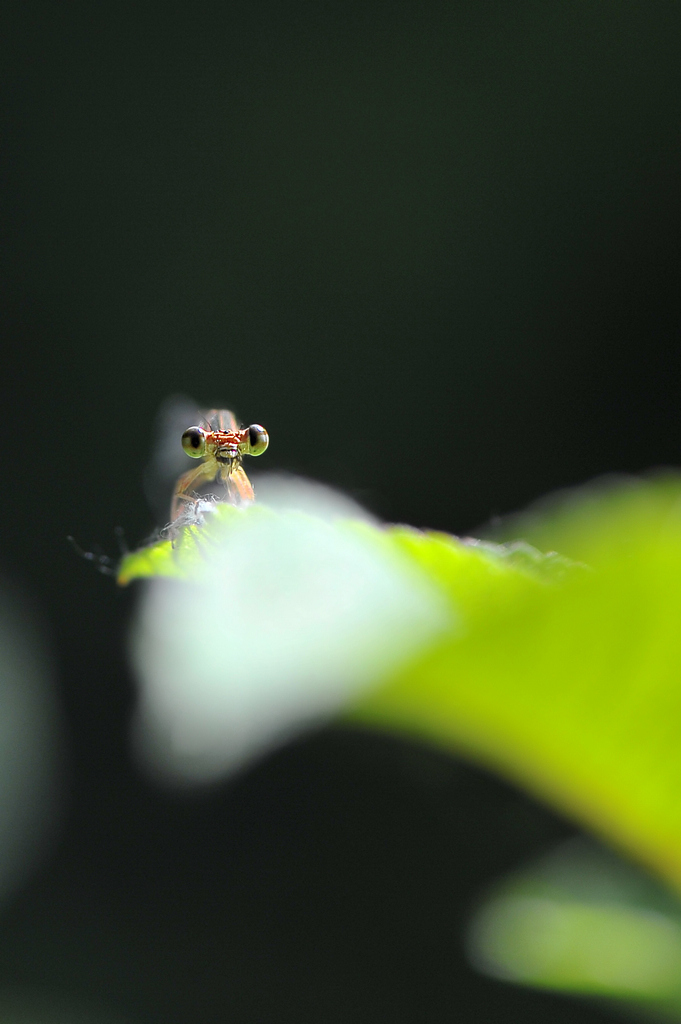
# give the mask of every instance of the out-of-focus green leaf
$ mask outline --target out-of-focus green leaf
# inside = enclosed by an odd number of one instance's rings
[[[225,528],[234,517],[250,513],[261,514],[261,509],[255,506],[247,510],[238,509],[227,503],[217,504],[201,500],[199,511],[194,520],[181,526],[173,533],[173,539],[168,536],[169,530],[163,531],[156,541],[124,555],[118,567],[117,582],[125,586],[136,579],[162,577],[185,579],[191,578],[210,558],[210,548],[215,543],[217,531]]]
[[[679,888],[681,881],[681,479],[672,474],[649,481],[617,483],[568,495],[511,526],[523,541],[506,547],[399,527],[384,528],[361,520],[338,519],[325,526],[327,551],[335,530],[339,540],[353,532],[361,537],[370,562],[397,559],[437,590],[450,609],[449,624],[423,636],[400,665],[347,696],[353,720],[404,731],[466,754],[508,776],[657,869]],[[211,562],[214,548],[236,524],[292,514],[256,506],[241,511],[222,504],[205,516],[203,527],[187,526],[174,547],[167,541],[129,557],[121,565],[121,583],[138,576],[169,575],[195,580]],[[318,634],[309,638],[322,666]],[[389,643],[377,628],[376,645]],[[369,659],[370,647],[365,630],[362,643]],[[305,580],[296,580],[298,598]],[[539,548],[561,553],[539,555]],[[325,668],[316,685],[323,688]],[[293,679],[296,667],[286,664]]]
[[[147,764],[167,778],[200,782],[234,770],[297,733],[337,715],[368,687],[376,686],[439,635],[456,627],[455,613],[445,594],[396,544],[388,533],[362,517],[361,510],[336,495],[299,481],[279,487],[276,508],[261,505],[240,509],[217,505],[200,530],[185,530],[175,548],[166,549],[166,564],[184,578],[152,580],[142,596],[140,611],[131,640],[131,652],[141,684],[137,737]]]
[[[132,642],[132,653],[142,686],[138,734],[147,762],[167,775],[197,781],[229,772],[285,739],[352,706],[357,695],[374,688],[442,636],[456,635],[460,626],[459,597],[470,603],[509,600],[517,587],[543,588],[548,560],[552,572],[565,570],[522,544],[508,549],[376,524],[340,495],[301,480],[270,484],[270,504],[240,509],[208,502],[201,509],[201,529],[192,524],[176,535],[174,547],[166,541],[125,560],[124,578],[153,572],[176,579],[154,579],[144,594]]]
[[[124,587],[135,579],[150,578],[161,576],[182,577],[176,560],[174,556],[171,540],[160,540],[147,546],[128,553],[123,556],[117,570],[117,582]]]
[[[676,886],[681,886],[681,481],[670,474],[649,482],[627,483],[579,492],[513,526],[527,540],[559,550],[590,567],[565,573],[559,582],[537,585],[525,576],[503,574],[476,590],[444,542],[436,557],[429,539],[406,533],[404,543],[432,576],[439,576],[458,601],[462,622],[459,632],[441,640],[383,687],[367,695],[355,714],[364,721],[405,730],[465,752],[502,772],[656,868]]]
[[[522,579],[547,582],[560,580],[574,564],[554,552],[546,555],[526,543],[499,544],[471,539],[464,541],[444,533],[417,530],[404,526],[381,526],[366,520],[346,517],[336,519],[335,528],[341,532],[353,531],[374,544],[378,555],[391,554],[403,559],[404,555],[447,592],[454,603],[462,596],[475,603],[478,594],[485,600],[493,590]],[[225,502],[206,503],[200,522],[178,527],[173,541],[163,533],[156,541],[126,554],[120,561],[116,579],[121,586],[143,578],[166,577],[181,579],[195,579],[210,563],[212,550],[240,520],[286,514],[261,505],[238,508]]]
[[[666,1011],[677,1020],[681,1014],[681,902],[671,892],[638,869],[589,842],[581,839],[570,841],[539,862],[515,874],[494,889],[476,913],[469,932],[468,945],[472,961],[487,974],[523,984],[640,1003]]]

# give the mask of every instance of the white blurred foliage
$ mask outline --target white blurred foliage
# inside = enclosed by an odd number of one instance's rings
[[[276,511],[271,515],[245,515],[226,531],[221,543],[206,547],[205,567],[199,578],[189,582],[157,578],[146,586],[132,638],[132,657],[142,686],[135,731],[141,755],[160,774],[183,781],[208,781],[234,769],[298,732],[335,714],[358,692],[378,682],[438,632],[452,626],[452,612],[442,594],[407,560],[342,520],[369,518],[356,504],[324,487],[303,481],[260,479],[257,501]]]
[[[17,596],[2,589],[0,593],[0,899],[4,898],[29,872],[44,851],[57,817],[58,789],[58,724],[55,700],[46,657],[39,637]]]

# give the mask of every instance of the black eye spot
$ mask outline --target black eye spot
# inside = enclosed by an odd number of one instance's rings
[[[251,446],[255,447],[258,443],[261,438],[261,431],[259,427],[253,426],[249,426],[249,442]]]
[[[202,439],[201,433],[196,429],[188,429],[183,436],[183,440],[188,443],[191,448],[196,449],[200,447]]]
[[[205,433],[199,428],[194,427],[188,429],[183,433],[181,441],[184,451],[191,456],[197,458],[202,457],[205,451]]]

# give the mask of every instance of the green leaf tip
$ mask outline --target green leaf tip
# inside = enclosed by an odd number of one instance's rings
[[[242,510],[226,502],[220,503],[202,501],[200,513],[194,522],[185,523],[174,530],[167,528],[152,542],[124,555],[118,567],[116,579],[119,585],[125,586],[137,579],[147,579],[157,577],[188,579],[210,558],[210,548],[218,539],[223,530],[237,516],[248,514],[255,506]],[[257,507],[256,515],[261,511]]]

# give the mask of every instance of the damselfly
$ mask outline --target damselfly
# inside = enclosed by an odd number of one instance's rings
[[[253,488],[242,466],[243,455],[260,456],[267,448],[270,441],[267,432],[259,423],[240,429],[232,411],[214,409],[202,413],[201,425],[191,426],[182,433],[181,444],[186,454],[193,458],[202,460],[200,465],[181,475],[176,482],[171,505],[171,522],[174,523],[182,515],[183,503],[194,502],[193,489],[219,478],[225,486],[228,501],[235,505],[254,500]]]

